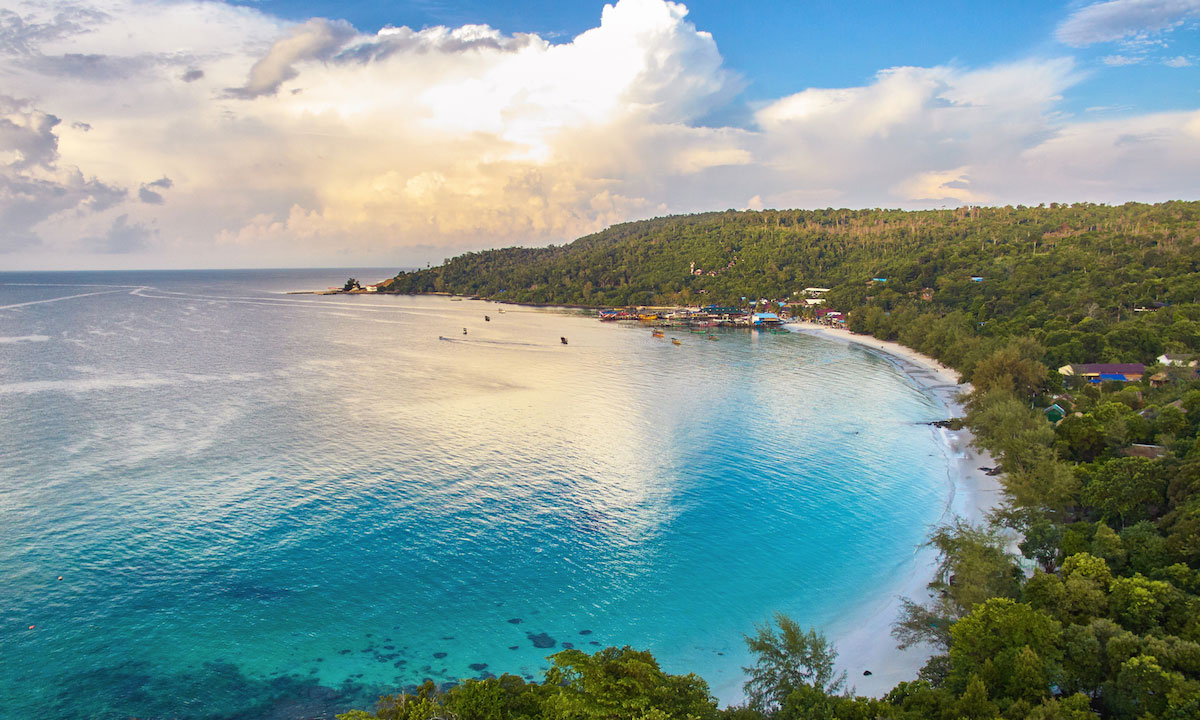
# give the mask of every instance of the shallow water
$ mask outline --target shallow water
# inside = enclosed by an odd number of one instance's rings
[[[327,717],[405,684],[512,672],[537,677],[555,650],[627,644],[652,650],[669,672],[699,672],[725,702],[737,699],[746,657],[741,637],[778,610],[817,627],[844,626],[862,604],[912,572],[914,549],[946,507],[948,460],[928,422],[947,413],[885,360],[859,348],[799,335],[722,331],[714,342],[680,331],[678,348],[640,328],[604,323],[576,314],[432,297],[286,296],[281,291],[381,279],[386,271],[305,271],[0,274],[0,697],[0,717]]]

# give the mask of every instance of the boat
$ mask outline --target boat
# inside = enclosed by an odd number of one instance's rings
[[[656,314],[640,314],[636,317],[641,321],[646,322],[652,322],[658,320],[659,316]]]
[[[681,345],[681,341],[675,338],[671,339],[672,344],[676,345],[677,346]]]
[[[560,337],[561,344],[566,345],[568,344],[568,340],[564,337]]]
[[[664,333],[662,331],[658,330],[654,330],[653,332],[652,330],[652,336],[656,338],[662,338],[664,337]]]
[[[486,315],[484,316],[485,322],[490,322],[490,316]]]
[[[460,302],[464,299],[455,297],[450,299],[452,301]]]

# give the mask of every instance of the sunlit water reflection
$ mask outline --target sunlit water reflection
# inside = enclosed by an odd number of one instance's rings
[[[802,336],[724,332],[716,342],[677,332],[679,347],[646,331],[567,313],[433,297],[287,296],[280,291],[341,283],[345,271],[0,274],[0,614],[0,717],[326,717],[404,684],[513,672],[536,678],[555,650],[628,644],[652,650],[669,671],[701,673],[724,701],[736,700],[746,658],[741,636],[778,609],[817,627],[846,624],[861,603],[910,572],[914,548],[946,506],[946,460],[927,422],[946,413],[887,362],[862,350]],[[364,281],[386,274],[356,271]]]

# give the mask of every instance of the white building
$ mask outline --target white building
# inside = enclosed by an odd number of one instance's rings
[[[1162,354],[1157,359],[1160,364],[1166,366],[1191,367],[1196,367],[1198,362],[1195,356],[1191,355],[1169,354]]]

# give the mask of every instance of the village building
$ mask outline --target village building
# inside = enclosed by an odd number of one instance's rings
[[[1043,413],[1049,422],[1056,424],[1067,416],[1066,410],[1056,403],[1044,409]]]
[[[1138,363],[1091,363],[1066,365],[1059,368],[1059,373],[1068,377],[1080,377],[1092,383],[1097,383],[1108,380],[1123,382],[1129,382],[1140,381],[1145,372],[1145,365]]]
[[[1198,363],[1197,357],[1193,355],[1175,354],[1168,353],[1158,356],[1157,360],[1160,365],[1171,367],[1197,367]]]
[[[1137,457],[1151,459],[1156,459],[1165,456],[1167,452],[1165,447],[1158,445],[1134,443],[1131,446],[1120,451],[1120,454],[1129,457]]]

